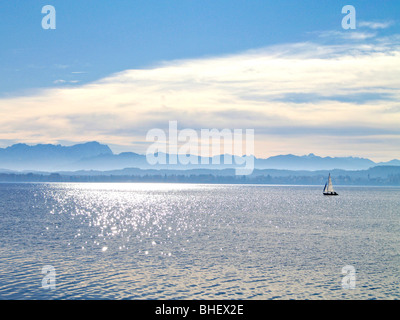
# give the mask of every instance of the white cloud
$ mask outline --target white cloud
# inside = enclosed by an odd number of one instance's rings
[[[326,38],[350,40],[365,40],[369,39],[374,38],[377,36],[377,32],[362,32],[355,30],[340,31],[334,30],[328,30],[330,31],[313,32],[316,33],[321,38]]]
[[[394,22],[392,21],[381,22],[365,21],[361,21],[359,22],[358,23],[358,27],[364,27],[369,28],[374,30],[381,29],[386,29],[394,25]]]
[[[60,79],[53,81],[54,84],[61,84],[66,83],[66,80]]]
[[[379,160],[400,157],[400,99],[400,47],[398,38],[392,37],[369,43],[326,45],[311,43],[302,43],[274,46],[228,56],[172,61],[144,70],[127,70],[86,85],[41,90],[34,95],[0,99],[0,124],[3,128],[0,138],[28,142],[88,141],[97,140],[104,143],[127,146],[142,145],[143,150],[131,149],[140,152],[146,151],[144,142],[147,130],[157,127],[167,127],[169,120],[177,120],[180,128],[254,128],[256,132],[256,156],[265,156],[286,153],[306,154],[312,152],[318,154],[336,156],[349,155],[364,156]]]
[[[78,83],[81,81],[79,80],[69,80],[69,81],[61,79],[59,79],[52,82],[55,84],[64,84],[69,83],[73,84]]]

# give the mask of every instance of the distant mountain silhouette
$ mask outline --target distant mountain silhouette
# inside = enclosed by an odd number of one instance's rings
[[[19,170],[40,170],[51,171],[58,170],[65,166],[67,167],[71,164],[84,158],[105,155],[113,155],[111,149],[107,146],[94,141],[86,143],[73,145],[74,146],[66,146],[47,144],[40,144],[32,146],[25,144],[16,144],[6,148],[0,148],[0,168],[4,169]]]
[[[229,155],[222,155],[207,159],[210,164],[186,165],[177,164],[153,165],[148,164],[146,156],[132,152],[125,152],[115,155],[108,146],[95,141],[86,143],[69,146],[42,144],[31,146],[21,143],[4,148],[0,148],[0,168],[3,173],[10,170],[19,171],[39,171],[52,172],[86,170],[97,170],[101,171],[114,170],[120,170],[126,168],[133,168],[163,170],[226,169],[233,168],[238,165],[224,164],[224,157]],[[303,156],[298,156],[289,154],[270,157],[266,159],[254,158],[255,169],[296,170],[331,170],[335,169],[350,170],[365,170],[375,166],[400,166],[400,161],[395,159],[387,162],[377,163],[366,158],[350,157],[322,157],[311,154]],[[220,164],[211,164],[213,160],[220,158]],[[234,162],[240,157],[233,157]],[[172,155],[166,155],[167,160]],[[198,157],[200,164],[202,158]]]
[[[383,162],[379,163],[379,165],[384,166],[400,166],[400,160],[395,159],[387,162]]]
[[[255,162],[255,167],[261,169],[278,169],[301,170],[322,170],[339,169],[354,170],[367,169],[378,164],[368,159],[355,157],[321,157],[311,154],[304,156],[297,156],[289,154],[290,155],[284,155],[274,156],[267,159],[257,159]]]

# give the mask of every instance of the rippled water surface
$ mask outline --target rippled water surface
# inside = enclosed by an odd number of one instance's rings
[[[199,185],[183,184],[85,184],[62,183],[58,184],[0,184],[0,299],[400,299],[400,188],[337,187],[340,197],[323,197],[320,187],[300,186]],[[348,290],[342,289],[342,267],[352,265],[356,271],[356,289]],[[52,290],[42,288],[42,267],[52,265],[56,272],[56,288]]]

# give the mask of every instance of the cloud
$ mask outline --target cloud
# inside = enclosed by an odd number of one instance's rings
[[[374,38],[377,36],[377,32],[363,32],[352,30],[345,31],[329,30],[330,31],[325,31],[313,32],[315,33],[321,38],[339,39],[346,40],[365,40],[369,39]]]
[[[399,156],[400,137],[398,128],[400,121],[400,42],[397,36],[382,38],[370,38],[369,42],[352,42],[328,45],[309,42],[280,45],[224,56],[163,62],[149,69],[126,70],[89,84],[40,90],[34,95],[0,99],[0,139],[32,143],[37,142],[55,143],[64,140],[81,142],[96,140],[105,143],[129,147],[136,146],[130,150],[141,152],[146,151],[145,137],[148,130],[154,128],[167,128],[169,120],[177,120],[179,128],[204,128],[255,129],[256,137],[255,151],[257,156],[292,153],[307,154],[311,152],[322,155],[339,156],[350,155],[363,156],[378,160],[388,160]]]
[[[79,80],[67,80],[59,79],[52,82],[55,84],[64,84],[68,83],[73,84],[78,83],[81,81]]]
[[[66,80],[60,79],[53,81],[54,84],[61,84],[66,83]]]
[[[362,28],[364,27],[367,28],[375,30],[380,29],[386,29],[390,27],[395,24],[393,21],[380,22],[366,21],[359,21],[357,25]]]

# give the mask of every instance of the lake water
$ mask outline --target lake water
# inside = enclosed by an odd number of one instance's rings
[[[0,299],[400,299],[400,188],[380,187],[336,187],[339,197],[322,196],[322,187],[307,186],[220,185],[108,183],[4,184],[0,185]],[[356,270],[355,289],[342,289],[342,268],[349,265]],[[42,288],[42,268],[47,265],[54,266],[56,289]]]

